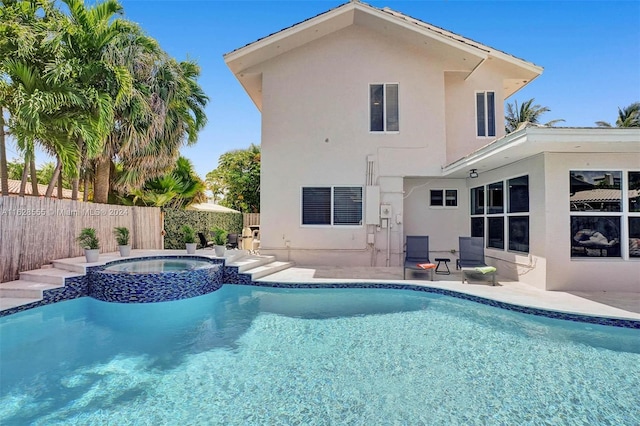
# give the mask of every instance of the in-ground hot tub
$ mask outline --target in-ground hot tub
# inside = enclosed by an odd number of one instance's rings
[[[126,303],[146,303],[176,300],[199,296],[213,292],[222,286],[223,267],[220,260],[194,256],[162,256],[162,257],[126,259],[108,263],[103,268],[89,272],[89,296],[104,301]]]

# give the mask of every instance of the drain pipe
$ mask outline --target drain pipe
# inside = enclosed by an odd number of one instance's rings
[[[390,236],[391,222],[392,221],[388,220],[387,227],[387,232],[386,251],[386,266],[389,267],[390,265]]]

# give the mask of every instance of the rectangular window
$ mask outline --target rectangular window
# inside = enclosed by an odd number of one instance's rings
[[[333,225],[362,225],[362,187],[334,187],[334,204]]]
[[[640,258],[640,216],[635,217],[628,217],[629,237],[629,256],[633,258]]]
[[[529,216],[512,216],[508,218],[509,250],[529,253]]]
[[[575,212],[583,211],[588,212],[621,212],[621,198],[622,194],[621,183],[621,171],[570,171],[570,211]]]
[[[308,187],[302,189],[302,225],[331,225],[331,188],[323,187]]]
[[[491,183],[487,188],[488,192],[487,209],[487,214],[497,214],[504,213],[504,183],[502,182]]]
[[[484,237],[484,217],[473,217],[475,218],[471,218],[471,236],[474,237]]]
[[[640,212],[640,172],[628,172],[628,192],[629,212]]]
[[[476,93],[477,135],[479,137],[493,137],[496,135],[495,106],[495,93],[491,91]]]
[[[375,132],[394,132],[399,131],[399,125],[398,84],[370,84],[370,131]]]
[[[430,206],[434,207],[444,207],[442,206],[451,207],[457,207],[457,190],[450,190],[434,189],[430,191]]]
[[[486,247],[505,250],[505,239],[508,251],[529,252],[529,179],[527,175],[489,184],[485,187],[478,187],[470,189],[471,216],[471,236],[485,237],[485,223],[486,225]],[[507,198],[508,207],[505,211],[505,183],[508,187]],[[487,196],[486,211],[484,207],[484,196],[486,190]]]
[[[362,225],[362,212],[363,206],[362,187],[306,187],[302,188],[302,225]]]
[[[508,213],[514,213],[529,212],[529,195],[528,176],[523,176],[508,180]]]
[[[497,217],[490,217],[487,219],[488,231],[487,247],[499,249],[504,249],[504,217],[501,216]]]
[[[571,257],[621,257],[620,246],[620,216],[570,216],[571,228]]]
[[[484,187],[477,187],[471,189],[470,195],[471,199],[471,215],[484,214]]]

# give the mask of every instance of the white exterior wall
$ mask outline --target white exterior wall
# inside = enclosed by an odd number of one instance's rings
[[[545,197],[547,229],[546,239],[548,263],[547,290],[578,291],[603,291],[640,292],[640,259],[608,258],[571,258],[571,243],[569,189],[569,174],[571,170],[611,170],[623,172],[623,182],[626,182],[626,171],[631,170],[639,171],[640,157],[637,153],[621,154],[550,154],[545,154],[546,184],[546,197]],[[621,245],[623,256],[628,252],[626,235],[622,233],[621,238]],[[627,219],[623,214],[623,221]]]
[[[458,257],[458,236],[469,236],[470,223],[469,218],[469,194],[466,179],[415,178],[407,178],[404,184],[405,199],[404,204],[405,213],[404,218],[404,227],[405,235],[429,235],[430,257],[432,261],[437,257],[445,257],[451,259],[450,267],[455,265],[455,261]],[[458,207],[430,207],[430,189],[456,189],[458,193]],[[455,249],[455,253],[450,252]]]
[[[448,164],[465,156],[488,143],[505,135],[504,122],[504,96],[501,72],[493,66],[493,61],[488,60],[467,78],[467,73],[445,73],[446,126],[447,148],[446,156]],[[496,135],[492,137],[478,137],[476,130],[476,92],[494,91],[495,95],[495,111]]]
[[[526,175],[529,177],[529,253],[523,253],[508,250],[508,232],[505,231],[505,250],[485,248],[485,259],[487,264],[497,267],[500,278],[521,281],[541,289],[545,289],[547,273],[547,251],[545,199],[545,177],[544,158],[542,154],[531,158],[504,166],[492,171],[480,174],[478,178],[472,179],[467,179],[467,200],[469,196],[469,189]],[[470,235],[470,210],[467,210],[467,233],[460,236]],[[505,197],[508,197],[508,187],[505,181]],[[508,205],[505,201],[505,213]],[[505,214],[505,226],[507,221]],[[485,226],[485,236],[487,231]]]
[[[401,43],[356,26],[351,26],[277,57],[262,65],[262,160],[261,193],[261,252],[275,254],[282,260],[291,260],[300,264],[331,265],[385,265],[388,257],[390,266],[400,265],[403,235],[402,223],[403,205],[402,193],[404,176],[437,176],[446,162],[445,93],[443,66]],[[303,186],[364,185],[368,155],[374,155],[376,182],[381,188],[381,202],[392,204],[394,215],[387,245],[386,231],[365,226],[343,227],[301,227],[301,190]],[[369,132],[369,86],[373,83],[399,83],[399,133]],[[474,95],[473,89],[461,102],[469,104],[473,111],[471,119],[475,123]],[[376,233],[375,253],[367,243],[367,232]],[[467,138],[475,139],[475,125],[469,129]],[[496,105],[503,105],[496,89]],[[488,83],[479,85],[489,91]]]

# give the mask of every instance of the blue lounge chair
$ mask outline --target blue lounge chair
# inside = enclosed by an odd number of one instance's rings
[[[430,271],[430,279],[433,280],[433,271],[436,265],[432,267],[426,268],[418,265],[424,265],[431,264],[429,257],[429,236],[406,236],[406,247],[403,274],[403,279],[406,279],[406,270],[409,269],[419,271]]]
[[[496,268],[488,266],[484,260],[484,239],[481,237],[459,237],[459,259],[456,260],[456,269],[462,269],[462,283],[468,280],[467,274],[481,274],[491,276],[492,281],[492,285],[496,285],[495,276]]]

